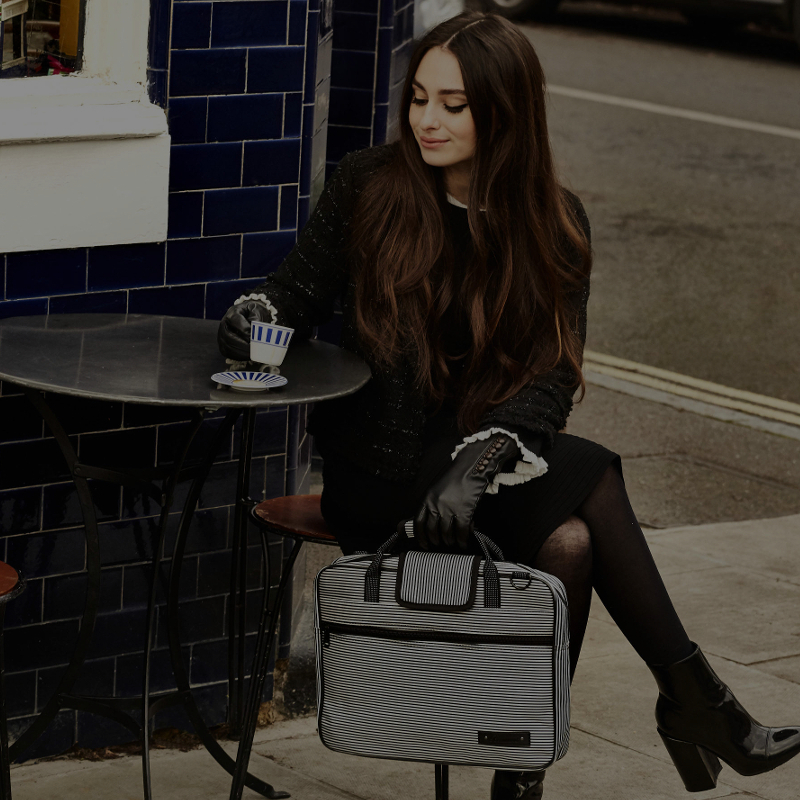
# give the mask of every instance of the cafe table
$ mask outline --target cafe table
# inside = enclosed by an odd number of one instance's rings
[[[68,314],[0,319],[0,380],[18,385],[43,418],[63,454],[79,500],[85,530],[87,590],[79,634],[69,662],[54,693],[37,718],[10,749],[11,759],[23,753],[41,734],[62,708],[96,713],[124,725],[142,741],[144,800],[152,798],[149,757],[149,722],[157,712],[171,706],[183,706],[203,744],[222,767],[232,774],[236,763],[217,742],[202,719],[192,694],[182,658],[178,619],[180,570],[187,534],[203,486],[219,447],[242,416],[232,543],[231,596],[228,613],[229,723],[234,734],[241,728],[244,700],[246,563],[249,510],[256,502],[250,498],[250,471],[257,409],[318,402],[354,393],[370,379],[367,365],[352,353],[318,340],[293,342],[279,373],[287,379],[285,386],[261,392],[241,392],[217,385],[210,376],[226,369],[216,343],[218,321],[193,318],[126,314]],[[87,655],[98,611],[101,573],[98,523],[89,480],[111,482],[141,492],[161,506],[154,544],[144,649],[144,681],[140,698],[89,697],[72,691]],[[47,399],[49,393],[97,400],[187,409],[191,416],[173,463],[145,470],[83,463]],[[151,697],[150,672],[158,584],[168,519],[179,481],[191,480],[179,521],[168,580],[167,617],[169,648],[176,690]],[[202,458],[189,460],[190,447],[208,414],[226,409]],[[268,798],[289,797],[249,773],[245,785]],[[264,603],[268,603],[270,570],[267,564]],[[139,708],[142,722],[132,715]]]

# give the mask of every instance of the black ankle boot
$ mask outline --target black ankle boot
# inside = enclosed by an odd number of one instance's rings
[[[694,652],[683,660],[667,666],[648,666],[656,679],[660,693],[656,707],[656,719],[659,733],[688,791],[701,791],[714,788],[720,768],[719,758],[740,774],[750,776],[774,769],[800,753],[800,727],[774,728],[764,727],[751,717],[715,673],[696,644]]]
[[[491,786],[491,795],[490,800],[539,800],[543,794],[543,783],[545,775],[545,770],[524,772],[497,770],[494,775]]]

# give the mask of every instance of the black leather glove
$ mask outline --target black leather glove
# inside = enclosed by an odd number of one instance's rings
[[[272,312],[256,300],[247,300],[237,305],[231,306],[224,315],[219,325],[217,338],[220,351],[225,357],[241,361],[250,361],[250,335],[251,321],[272,322]]]
[[[456,546],[464,550],[468,548],[473,529],[473,517],[478,502],[493,478],[506,462],[519,456],[519,449],[513,437],[501,433],[484,440],[471,443],[463,448],[445,471],[429,488],[423,500],[422,505],[414,520],[414,533],[420,547],[425,550]]]

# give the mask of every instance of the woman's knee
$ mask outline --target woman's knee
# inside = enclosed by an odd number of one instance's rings
[[[549,562],[568,563],[571,571],[587,574],[591,574],[592,564],[592,543],[591,534],[585,522],[577,516],[571,516],[546,539],[539,552],[536,559],[536,566],[543,565]]]

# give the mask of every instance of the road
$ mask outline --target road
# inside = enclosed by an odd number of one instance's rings
[[[743,32],[709,42],[668,12],[645,17],[635,12],[609,14],[602,6],[567,5],[552,24],[521,24],[542,60],[550,89],[549,116],[551,135],[563,182],[582,198],[592,224],[595,259],[587,345],[591,350],[800,404],[800,55],[789,39]]]

